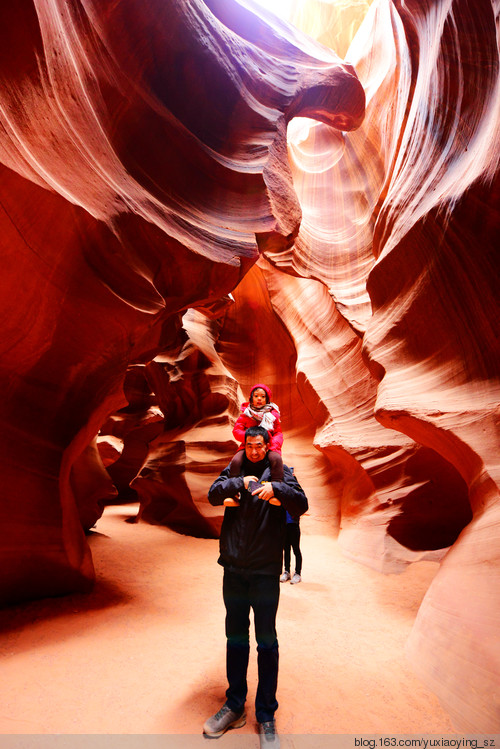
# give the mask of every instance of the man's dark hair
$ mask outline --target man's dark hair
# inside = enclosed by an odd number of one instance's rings
[[[270,436],[267,430],[261,426],[250,426],[245,432],[245,444],[248,437],[253,437],[262,436],[265,444],[268,444],[270,440]]]

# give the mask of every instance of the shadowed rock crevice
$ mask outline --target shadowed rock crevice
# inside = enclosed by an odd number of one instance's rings
[[[433,550],[447,548],[455,542],[459,534],[472,518],[472,511],[469,503],[467,485],[455,468],[444,460],[435,452],[426,448],[422,448],[407,460],[405,470],[409,485],[418,485],[415,489],[410,490],[405,498],[400,502],[398,514],[390,520],[386,531],[401,544],[414,551]]]

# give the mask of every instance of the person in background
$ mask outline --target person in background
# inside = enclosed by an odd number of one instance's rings
[[[294,518],[287,510],[286,515],[286,534],[284,550],[284,571],[280,578],[280,582],[285,582],[290,581],[292,585],[301,582],[302,558],[300,547],[300,523],[299,518]],[[291,547],[295,557],[295,571],[293,576],[291,576]]]

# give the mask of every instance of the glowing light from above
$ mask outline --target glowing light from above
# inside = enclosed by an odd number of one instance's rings
[[[337,53],[340,57],[345,58],[352,40],[368,12],[370,7],[375,0],[240,0],[241,4],[251,7],[259,6],[264,10],[293,25],[306,34]]]
[[[285,20],[290,20],[292,12],[297,7],[297,0],[255,0],[255,2],[263,7],[267,10],[272,12],[279,17]]]

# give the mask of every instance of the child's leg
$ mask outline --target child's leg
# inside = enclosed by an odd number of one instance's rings
[[[283,461],[281,455],[276,451],[270,450],[268,453],[268,457],[270,462],[271,474],[271,481],[283,481],[284,479]]]
[[[244,454],[244,450],[239,450],[236,454],[231,461],[230,466],[230,477],[236,477],[240,476],[243,460]],[[224,501],[224,506],[229,507],[235,507],[239,506],[239,494],[234,497],[230,498],[226,498]]]
[[[244,450],[239,450],[232,459],[230,465],[230,477],[235,477],[239,476],[241,471],[243,460],[244,454]]]
[[[270,481],[283,481],[284,478],[283,463],[280,453],[276,451],[269,451],[268,454],[270,464],[271,474]],[[270,504],[275,505],[281,505],[281,501],[274,497],[269,500]]]

